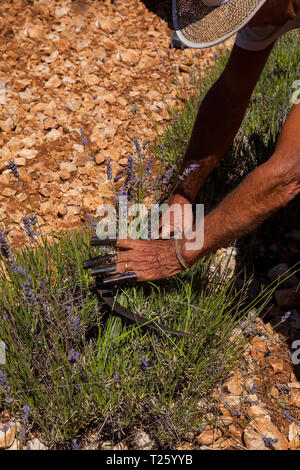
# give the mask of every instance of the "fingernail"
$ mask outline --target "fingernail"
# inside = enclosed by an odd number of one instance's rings
[[[101,267],[95,268],[91,270],[91,275],[96,276],[94,275],[105,274],[110,273],[115,271],[116,269],[116,263],[115,263]]]
[[[84,269],[94,268],[95,267],[99,265],[103,265],[105,262],[109,261],[113,261],[116,255],[115,253],[111,254],[105,255],[95,257],[85,261],[83,261],[82,265]]]
[[[126,273],[114,275],[102,280],[103,285],[108,285],[112,284],[117,285],[115,284],[120,284],[128,282],[133,282],[137,281],[137,274],[134,272],[128,272]]]
[[[90,241],[90,245],[93,246],[115,246],[117,241],[116,239],[101,239],[97,237],[92,237]]]

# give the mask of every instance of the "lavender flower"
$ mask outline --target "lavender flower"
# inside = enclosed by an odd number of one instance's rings
[[[279,439],[277,438],[274,439],[266,436],[263,436],[262,440],[267,448],[271,449],[273,448],[273,444],[277,443]]]
[[[182,175],[179,176],[179,179],[183,180],[193,172],[200,166],[196,164],[191,164],[190,167],[186,168],[183,172]]]
[[[283,414],[283,418],[293,422],[294,423],[298,426],[300,427],[300,421],[298,421],[294,418],[292,416],[289,410],[286,410]]]
[[[70,306],[67,307],[68,313],[68,317],[70,326],[74,336],[77,341],[80,339],[81,333],[81,329],[80,318],[72,313],[72,307]]]
[[[9,162],[8,168],[10,169],[14,176],[14,177],[18,179],[19,178],[19,174],[16,163],[15,162],[12,158]]]
[[[75,438],[76,439],[72,439],[72,450],[78,450],[80,449],[78,443],[77,444],[77,439]]]
[[[145,178],[150,179],[152,175],[152,167],[154,155],[151,155],[150,159],[149,157],[148,159],[145,166]]]
[[[291,387],[284,385],[282,385],[276,384],[276,388],[281,391],[284,391],[289,392],[291,389]]]
[[[116,198],[115,198],[117,202],[118,205],[119,203],[120,196],[121,197],[126,197],[128,199],[129,196],[127,191],[125,187],[120,191],[118,192]]]
[[[36,298],[33,292],[32,287],[30,281],[26,281],[23,286],[23,293],[24,291],[26,301],[30,308],[36,304]]]
[[[134,141],[134,145],[137,153],[140,154],[141,152],[141,148],[138,140],[136,138]]]
[[[283,412],[283,418],[285,419],[289,419],[287,420],[293,421],[294,419],[291,415],[289,410],[285,410],[284,414]]]
[[[4,231],[0,231],[0,250],[2,255],[6,258],[10,258],[11,254],[11,250],[8,243],[6,238],[6,234]]]
[[[4,424],[2,428],[0,428],[1,431],[5,433],[10,429],[10,423],[8,422]]]
[[[170,181],[172,177],[176,167],[174,164],[170,169],[167,170],[163,180],[163,184],[169,184]]]
[[[149,365],[149,363],[146,357],[144,356],[143,356],[139,358],[139,366],[140,370],[145,371],[148,369]]]
[[[80,356],[80,354],[77,350],[76,352],[73,348],[69,351],[67,358],[67,359],[70,363],[74,363],[78,361]]]
[[[22,426],[18,436],[18,439],[21,441],[25,441],[26,436],[26,432],[28,425],[30,410],[30,409],[29,405],[25,405],[23,409],[22,420]]]
[[[235,408],[229,408],[229,409],[231,416],[235,416],[240,417],[240,413],[239,409]]]
[[[134,182],[134,159],[130,154],[127,159],[127,163],[125,168],[127,175],[126,180],[124,185],[124,189],[126,189],[129,184],[132,185]]]
[[[83,128],[80,128],[80,131],[82,143],[85,147],[88,143],[88,142],[84,134],[84,132]]]
[[[6,375],[0,368],[0,391],[2,391],[5,397],[5,402],[8,404],[12,403],[14,400],[14,399],[11,395],[11,393],[9,385],[7,381]]]
[[[158,184],[164,177],[163,175],[159,174],[153,181],[151,185],[150,190],[149,189],[150,194],[154,194],[158,185]]]
[[[26,234],[30,241],[34,242],[36,238],[36,235],[33,229],[32,228],[30,221],[26,216],[23,216],[22,219],[24,227]]]
[[[93,232],[96,228],[96,223],[94,219],[90,213],[87,213],[88,222],[88,226],[91,232]]]
[[[23,409],[23,418],[24,420],[28,420],[29,415],[30,411],[30,409],[29,405],[25,405]]]
[[[281,322],[285,322],[290,316],[291,315],[291,311],[287,311],[281,318]]]
[[[111,159],[112,158],[108,157],[107,162],[106,171],[107,179],[110,180],[112,179],[112,172],[111,163]]]
[[[142,150],[145,151],[149,141],[145,141],[142,146]]]
[[[34,226],[37,224],[37,216],[38,215],[34,214],[29,216],[29,220],[31,225]]]
[[[11,268],[13,272],[17,274],[22,276],[26,276],[27,274],[27,273],[23,267],[24,266],[18,265],[16,265],[13,261],[11,264]]]

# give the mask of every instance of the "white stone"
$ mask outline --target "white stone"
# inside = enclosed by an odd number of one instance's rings
[[[47,447],[37,438],[33,438],[33,439],[27,442],[27,446],[26,447],[31,450],[47,450]]]

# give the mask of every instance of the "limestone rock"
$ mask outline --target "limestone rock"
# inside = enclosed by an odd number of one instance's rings
[[[266,444],[267,439],[271,440],[272,447],[276,450],[288,450],[288,444],[287,440],[284,436],[271,421],[270,417],[266,416],[261,416],[252,420],[247,426],[244,431],[243,436],[245,443],[247,448],[251,450],[268,450],[269,448]]]
[[[133,440],[135,447],[141,450],[149,450],[154,449],[154,443],[146,432],[142,430],[139,430],[134,437],[134,440]]]
[[[206,429],[196,437],[196,441],[200,444],[205,445],[210,445],[214,443],[217,439],[221,438],[223,434],[221,430],[217,428],[213,429],[211,426],[209,429]]]
[[[60,172],[60,178],[64,181],[65,181],[71,178],[71,175],[69,171],[65,168],[63,168]]]
[[[291,390],[289,400],[289,405],[295,406],[299,408],[300,408],[300,389],[297,389],[295,388]]]
[[[16,428],[15,424],[13,423],[0,423],[0,449],[4,449],[10,447],[13,443],[15,438]]]
[[[247,413],[250,418],[255,418],[261,416],[265,416],[270,417],[269,412],[260,406],[258,405],[253,405],[249,408]]]
[[[284,362],[281,358],[275,357],[270,357],[269,362],[273,369],[274,373],[280,373],[283,371],[284,367]]]
[[[242,393],[243,389],[243,379],[240,372],[239,371],[235,371],[233,375],[226,381],[224,385],[227,389],[232,395],[239,395]]]
[[[30,450],[47,450],[47,447],[37,438],[33,438],[33,439],[29,441],[26,443],[26,447]]]

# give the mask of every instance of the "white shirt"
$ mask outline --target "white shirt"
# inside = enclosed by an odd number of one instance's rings
[[[280,37],[284,33],[293,29],[300,28],[300,10],[298,10],[296,18],[288,21],[282,26],[274,26],[270,25],[250,27],[245,27],[239,31],[237,35],[235,44],[241,48],[253,51],[263,50]]]

